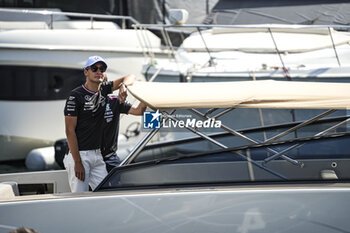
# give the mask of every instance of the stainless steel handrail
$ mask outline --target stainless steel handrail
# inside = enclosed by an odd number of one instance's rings
[[[200,28],[205,28],[209,29],[214,27],[217,28],[231,28],[242,29],[240,28],[249,29],[269,29],[267,28],[274,29],[319,29],[323,28],[328,31],[328,28],[341,29],[350,29],[350,25],[316,25],[286,24],[280,25],[282,24],[264,24],[258,25],[260,24],[248,25],[233,25],[211,24],[138,24],[134,26],[139,26],[147,28],[155,28],[159,27],[164,28],[195,28],[193,29]]]
[[[111,15],[95,14],[84,13],[68,12],[61,12],[46,10],[36,10],[20,9],[16,9],[0,8],[0,12],[10,12],[14,13],[31,14],[45,15],[49,17],[50,17],[50,26],[53,27],[54,17],[52,16],[67,16],[80,17],[84,17],[90,19],[91,22],[95,19],[110,19],[108,20],[115,19],[119,19],[123,20],[123,21],[122,25],[126,25],[124,21],[129,20],[134,24],[139,24],[139,22],[132,17],[130,16]]]

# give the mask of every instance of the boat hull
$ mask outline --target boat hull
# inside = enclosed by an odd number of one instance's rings
[[[39,232],[55,233],[68,232],[153,232],[255,232],[277,232],[282,229],[286,232],[346,232],[350,227],[348,217],[350,206],[350,188],[348,184],[328,185],[303,184],[303,185],[240,186],[214,187],[204,187],[197,189],[187,188],[161,189],[141,191],[126,191],[72,195],[49,195],[40,200],[33,198],[26,198],[0,203],[1,222],[1,232],[7,232],[11,228],[23,226],[35,229]]]

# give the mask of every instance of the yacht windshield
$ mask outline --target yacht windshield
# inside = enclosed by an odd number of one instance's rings
[[[334,111],[315,110],[299,110],[294,112],[295,120],[283,122],[290,110],[266,110],[266,115],[260,115],[267,124],[257,125],[261,121],[253,120],[253,112],[257,109],[244,109],[244,118],[236,118],[233,111],[223,119],[223,126],[214,130],[202,129],[206,136],[200,135],[191,136],[183,129],[171,130],[163,127],[158,133],[171,134],[174,140],[155,143],[146,146],[143,151],[123,166],[114,169],[96,190],[110,190],[140,187],[144,188],[160,187],[205,186],[248,183],[285,182],[299,182],[312,181],[325,182],[346,180],[350,178],[350,173],[346,168],[349,161],[349,153],[347,153],[347,146],[350,141],[350,132],[347,124],[349,117],[346,110]],[[236,130],[225,128],[227,124],[248,126],[252,121],[256,124],[252,127],[248,127]],[[177,116],[189,114],[185,110]],[[203,114],[209,111],[208,109],[201,109]],[[238,119],[234,122],[228,119]],[[312,116],[311,111],[317,115]]]

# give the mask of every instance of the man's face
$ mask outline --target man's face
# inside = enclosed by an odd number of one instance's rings
[[[86,69],[85,68],[84,73],[88,81],[89,80],[91,82],[98,83],[102,83],[105,76],[105,72],[106,68],[103,63],[97,62]]]

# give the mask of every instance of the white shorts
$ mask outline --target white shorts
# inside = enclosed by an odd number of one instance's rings
[[[107,173],[105,162],[103,160],[100,150],[87,150],[85,151],[79,151],[80,155],[85,171],[85,178],[84,182],[78,179],[75,175],[74,165],[74,161],[71,153],[65,155],[63,162],[68,174],[69,184],[72,192],[80,192],[89,191],[89,184],[93,190],[100,184],[102,180],[106,177]]]

